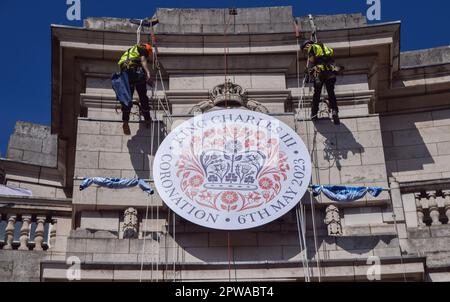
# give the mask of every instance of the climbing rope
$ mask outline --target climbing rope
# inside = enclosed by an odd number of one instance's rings
[[[142,25],[144,20],[140,20],[140,24],[137,30],[137,44],[139,44],[141,39],[141,37]]]
[[[306,242],[304,241],[303,230],[301,223],[302,218],[300,216],[300,210],[301,204],[299,203],[295,209],[296,217],[297,228],[299,240],[299,247],[302,254],[303,251],[303,255],[301,255],[302,268],[303,268],[305,282],[309,282],[310,278],[309,277],[309,272],[307,255]]]
[[[227,29],[228,31],[228,26],[230,22],[232,15],[230,9],[229,14],[229,15],[224,28],[224,73],[224,84],[226,84],[228,79],[228,55],[229,51],[228,44],[228,36]],[[227,107],[227,99],[225,99],[225,107]]]
[[[296,30],[297,54],[297,87],[300,94],[298,104],[297,112],[295,116],[296,131],[299,127],[297,125],[299,120],[305,124],[306,135],[308,148],[310,148],[310,135],[308,123],[303,115],[306,115],[304,103],[306,80],[306,75],[303,79],[301,90],[300,89],[300,50],[298,23],[294,21]],[[314,244],[316,256],[316,265],[318,273],[318,281],[321,282],[321,270],[320,265],[321,259],[318,244],[315,218],[315,207],[311,190],[310,191],[310,199],[311,215],[313,232]],[[314,140],[311,151],[311,156],[313,167],[314,167],[317,181],[320,183],[320,175],[318,169],[318,165],[316,145]],[[306,227],[305,223],[306,219],[304,205],[301,201],[300,208],[300,218],[298,214],[297,217],[301,219],[300,222],[304,224],[305,230],[302,232],[302,236],[306,237]],[[309,17],[312,31],[311,40],[317,42],[316,28],[312,17],[310,14]],[[304,238],[305,249],[307,254],[306,238]],[[310,62],[308,55],[306,66],[308,67]],[[309,275],[305,280],[310,279]],[[308,269],[309,271],[309,264]]]
[[[403,270],[402,273],[404,282],[407,282],[406,271],[406,269],[404,265],[404,259],[402,250],[400,242],[400,238],[398,228],[397,221],[396,217],[395,210],[392,203],[392,192],[389,190],[391,202],[392,214],[393,219],[396,232],[398,240],[399,240],[399,245],[400,259]]]
[[[140,273],[139,282],[142,282],[142,278],[144,263],[145,253],[146,235],[148,216],[150,199],[151,198],[147,199],[145,216],[144,229],[142,232],[143,240],[143,242],[141,254],[141,260]],[[153,281],[153,264],[151,267],[151,281]]]
[[[155,35],[154,36],[153,23],[150,23],[150,34],[154,50],[152,54],[152,68],[155,73],[155,80],[152,89],[152,105],[154,114],[153,121],[157,122],[158,112],[162,110],[164,112],[168,119],[169,124],[172,124],[173,120],[171,113],[164,82],[159,61]],[[146,205],[145,218],[143,236],[143,243],[141,253],[140,278],[139,279],[141,283],[144,265],[147,234],[146,234],[149,212],[150,210],[150,220],[152,221],[152,225],[157,225],[153,229],[156,233],[155,239],[156,238],[158,245],[156,261],[151,260],[151,281],[158,280],[159,276],[160,262],[161,237],[159,233],[159,206],[156,206],[156,222],[154,215],[154,201],[152,196],[148,201]],[[171,218],[171,212],[169,208],[167,219],[167,224],[169,228],[166,228],[164,235],[165,249],[166,255],[165,268],[164,272],[168,272],[167,250],[168,252],[167,237],[170,232],[170,227],[171,219],[173,222],[173,236],[174,244],[173,249],[174,253],[173,258],[173,281],[176,281],[176,262],[177,260],[175,256],[176,250],[176,217],[174,211],[172,220]],[[161,124],[158,122],[157,128],[152,121],[150,130],[151,132],[151,137],[150,156],[152,154],[155,148],[155,130],[157,130],[157,135],[156,135],[158,147],[161,143]],[[137,30],[137,43],[140,43],[141,37],[141,33],[144,20],[140,20],[138,29]],[[160,83],[165,101],[164,103],[158,95],[158,80]],[[152,171],[154,157],[151,156],[149,166],[149,171]],[[153,260],[153,247],[150,248],[150,253]],[[156,267],[156,277],[154,277],[154,271]],[[163,281],[165,278],[165,274],[163,274]],[[150,173],[151,178],[152,173]]]

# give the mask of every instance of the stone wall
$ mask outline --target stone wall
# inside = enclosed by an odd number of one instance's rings
[[[225,24],[228,23],[227,30],[228,33],[257,33],[290,32],[294,32],[292,7],[288,6],[278,7],[236,8],[237,15],[229,17],[229,9],[190,9],[160,8],[156,10],[155,17],[159,18],[159,23],[155,27],[156,33],[217,33],[222,34],[225,30]],[[361,14],[357,13],[355,14],[322,15],[314,16],[316,25],[319,30],[354,28],[367,25],[366,17]],[[112,30],[120,32],[136,32],[137,26],[130,23],[126,19],[112,18],[88,18],[84,20],[84,27],[91,29],[99,29]],[[308,16],[296,17],[302,32],[311,30]]]
[[[57,163],[57,136],[50,133],[50,127],[19,121],[16,124],[14,133],[11,135],[8,146],[7,154],[7,158],[11,160],[33,164],[48,167],[56,167]]]
[[[318,167],[313,172],[313,182],[324,185],[339,184],[347,185],[380,186],[386,188],[388,187],[388,179],[386,171],[382,137],[380,125],[380,117],[376,116],[362,116],[354,118],[343,118],[339,126],[334,125],[331,120],[324,119],[313,124],[312,122],[299,122],[299,132],[304,142],[307,143],[312,151],[313,161],[317,162]],[[389,195],[384,192],[380,199],[389,199]]]
[[[26,253],[22,251],[4,251],[0,250],[0,281],[7,282],[40,282],[40,262],[46,258],[46,252],[39,252],[31,251]]]
[[[429,180],[433,179],[450,178],[450,110],[436,111],[381,117],[381,129],[383,136],[383,142],[387,168],[389,176],[394,176],[399,182]]]
[[[164,138],[163,126],[158,122],[154,122],[152,126],[148,128],[142,124],[135,122],[129,123],[133,135],[129,136],[123,135],[122,125],[120,121],[95,120],[79,119],[78,124],[75,170],[74,204],[90,208],[114,206],[119,209],[128,205],[139,206],[146,206],[148,197],[138,187],[127,190],[113,190],[102,188],[92,187],[82,192],[77,189],[83,177],[107,177],[130,178],[137,177],[147,180],[151,179],[151,168],[153,156],[159,146],[158,137],[161,143]],[[154,201],[160,203],[160,199],[156,196]],[[154,142],[152,147],[152,138]]]
[[[145,252],[146,261],[176,261],[190,263],[226,262],[231,255],[233,261],[300,261],[301,256],[294,210],[282,218],[265,226],[247,231],[231,232],[229,248],[227,232],[203,228],[178,218],[175,226],[177,235],[173,237],[173,222],[157,193],[150,198],[137,189],[113,190],[93,186],[80,193],[75,186],[73,203],[79,220],[68,241],[68,254],[81,256],[88,261],[134,262],[142,260],[142,238],[146,237],[148,245]],[[356,118],[344,118],[340,127],[327,120],[318,121],[314,128],[311,122],[299,122],[296,126],[293,114],[278,114],[278,118],[293,128],[299,129],[300,135],[317,157],[319,178],[314,174],[314,182],[324,184],[344,184],[388,187],[379,118],[378,116],[363,116]],[[130,177],[137,176],[151,180],[151,161],[158,144],[151,151],[152,131],[135,122],[131,123],[132,136],[123,136],[120,121],[79,119],[78,128],[75,175],[77,185],[85,176]],[[388,207],[389,195],[385,191],[377,200],[369,197],[358,203],[358,208],[343,209],[342,214],[345,237],[340,238],[328,237],[323,208],[316,210],[314,221],[316,228],[318,253],[316,253],[312,227],[312,213],[307,211],[308,251],[310,259],[365,259],[369,256],[394,257],[400,254],[399,241],[392,225],[392,210]],[[124,209],[130,206],[137,207],[139,214],[139,239],[121,239],[123,235],[122,225]],[[152,213],[145,213],[146,204],[152,206]],[[189,117],[175,117],[175,124]],[[329,203],[324,197],[320,202]],[[159,212],[157,220],[156,206]]]
[[[447,64],[450,60],[450,45],[445,47],[441,47],[437,48],[420,50],[403,52],[401,54],[401,60],[400,60],[402,68],[408,68],[422,66],[441,64]]]

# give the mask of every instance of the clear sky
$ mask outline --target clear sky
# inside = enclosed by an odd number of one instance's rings
[[[51,87],[50,68],[50,24],[62,24],[74,26],[82,26],[82,21],[70,21],[66,19],[67,4],[65,0],[0,0],[0,30],[2,42],[0,49],[3,70],[0,74],[0,101],[2,105],[0,109],[0,156],[5,157],[9,136],[13,131],[15,123],[18,120],[50,125],[50,91]],[[295,17],[310,14],[366,13],[369,6],[366,0],[318,0],[276,1],[266,0],[262,1],[234,0],[230,1],[218,0],[208,1],[136,0],[132,1],[114,0],[81,0],[81,19],[92,16],[104,17],[142,18],[153,15],[157,7],[201,8],[274,6],[287,5],[293,6]],[[449,22],[450,2],[442,0],[381,0],[381,22],[402,20],[401,39],[402,51],[450,45]]]

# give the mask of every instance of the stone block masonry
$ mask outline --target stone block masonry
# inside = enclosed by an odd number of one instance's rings
[[[7,154],[7,158],[11,160],[47,167],[56,167],[57,163],[57,153],[58,141],[56,135],[51,135],[49,127],[25,122],[18,121],[16,124],[14,133],[11,135],[8,146]]]
[[[425,179],[438,178],[442,178],[449,174],[450,170],[450,153],[447,147],[450,146],[450,110],[441,110],[428,112],[408,114],[392,117],[385,117],[381,118],[381,123],[386,161],[389,162],[388,169],[388,174],[397,178],[398,181],[419,181]]]

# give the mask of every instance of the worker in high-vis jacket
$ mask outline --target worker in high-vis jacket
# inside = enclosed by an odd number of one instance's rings
[[[133,46],[126,51],[121,57],[118,63],[121,72],[113,75],[112,82],[113,89],[116,91],[117,98],[121,103],[122,108],[123,134],[130,135],[131,133],[129,125],[130,114],[133,104],[132,97],[136,89],[139,97],[141,115],[142,114],[144,118],[147,127],[151,123],[149,99],[147,95],[147,83],[152,86],[150,70],[148,66],[148,60],[151,56],[153,52],[152,44],[148,43],[141,43]]]
[[[329,105],[332,115],[333,122],[336,124],[340,124],[338,107],[335,92],[336,76],[338,68],[334,63],[334,50],[331,48],[321,43],[316,43],[309,40],[302,43],[302,50],[308,57],[308,62],[307,71],[312,78],[314,85],[314,93],[311,111],[311,118],[313,121],[318,119],[318,113],[321,96],[322,87],[325,84],[328,95]]]

